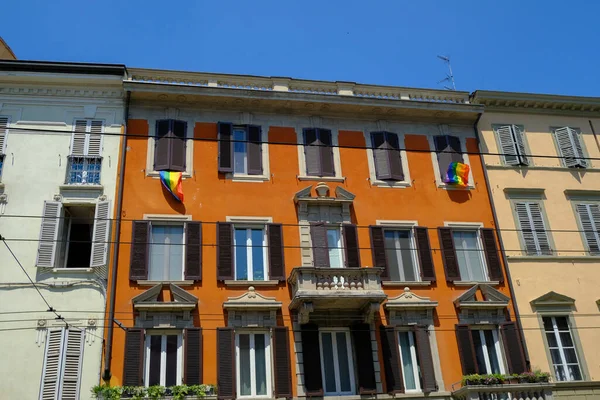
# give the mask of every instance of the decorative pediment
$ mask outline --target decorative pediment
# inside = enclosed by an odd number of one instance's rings
[[[392,309],[413,309],[434,308],[438,306],[438,302],[432,301],[427,297],[422,297],[412,293],[408,287],[404,287],[404,293],[394,298],[388,299],[384,307],[389,310]]]
[[[158,284],[140,294],[132,299],[135,310],[158,311],[192,310],[197,306],[198,298],[176,285],[172,284]],[[163,286],[168,286],[167,291]]]
[[[267,297],[256,292],[254,287],[251,286],[245,294],[237,297],[229,297],[227,301],[223,303],[223,308],[230,310],[276,310],[281,309],[282,303],[278,301],[273,297]]]
[[[490,285],[486,284],[476,284],[457,298],[454,302],[457,307],[462,309],[485,308],[503,308],[507,307],[510,300],[511,299]]]
[[[575,305],[575,299],[555,292],[551,291],[535,299],[530,302],[533,308],[546,308],[557,307],[570,308]]]
[[[294,197],[294,201],[297,203],[309,202],[326,203],[338,203],[342,204],[347,203],[352,203],[355,197],[356,196],[339,185],[335,189],[335,196],[332,195],[332,192],[327,184],[323,182],[320,182],[314,187],[316,196],[312,196],[313,185],[309,186],[297,192]]]
[[[385,309],[389,312],[389,324],[401,326],[418,324],[419,325],[429,325],[433,324],[433,312],[438,303],[429,299],[431,298],[418,296],[410,291],[409,287],[405,287],[402,294],[394,298],[388,299],[385,305]]]

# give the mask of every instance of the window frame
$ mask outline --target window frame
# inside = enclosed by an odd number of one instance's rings
[[[236,229],[246,229],[246,242],[251,239],[251,229],[258,229],[262,230],[263,262],[263,273],[264,279],[257,282],[269,281],[268,255],[267,227],[266,224],[233,222],[233,232],[234,264],[233,268],[234,272],[234,281],[243,282],[257,281],[254,278],[254,267],[252,257],[252,251],[253,247],[248,247],[248,243],[246,243],[247,260],[246,271],[248,278],[245,280],[237,278],[238,264],[237,255],[235,250],[237,246],[236,241]],[[250,246],[254,246],[253,242]]]
[[[150,368],[151,336],[161,336],[161,351],[160,374],[160,385],[165,387],[166,379],[166,336],[177,336],[177,364],[176,385],[181,385],[183,380],[183,332],[180,330],[146,330],[144,341],[144,360],[143,364],[144,372],[143,387],[149,387]]]
[[[524,193],[510,195],[510,205],[514,223],[515,223],[515,227],[521,248],[521,256],[530,257],[553,257],[556,253],[556,249],[551,229],[545,208],[543,196],[528,195]],[[516,203],[524,203],[522,202],[531,203],[537,203],[539,206],[541,215],[551,254],[528,254],[528,252],[523,234],[521,225],[518,214],[516,210]]]
[[[414,233],[414,227],[416,225],[382,225],[383,230],[384,234],[384,244],[385,242],[385,233],[389,231],[408,231],[409,233],[410,247],[410,253],[413,264],[413,268],[415,275],[415,280],[400,279],[398,282],[422,282],[421,275],[421,270],[418,253],[417,252],[417,245]],[[405,271],[404,270],[400,271],[398,272],[401,279]],[[396,253],[403,251],[395,246]],[[402,259],[398,259],[399,265]],[[388,260],[388,269],[389,267],[389,258]],[[387,252],[386,255],[387,258]]]
[[[483,326],[471,325],[471,334],[472,336],[476,330],[479,334],[482,347],[482,352],[484,356],[484,361],[487,369],[486,374],[493,374],[487,350],[487,344],[485,337],[484,331],[491,331],[494,342],[494,347],[498,361],[500,374],[506,374],[507,368],[505,359],[504,348],[499,330],[496,326]],[[477,349],[475,349],[475,359],[477,356]]]
[[[161,117],[158,117],[154,115],[146,119],[148,126],[147,154],[145,175],[158,178],[160,175],[160,171],[154,170],[154,164],[156,141],[156,122],[160,120],[172,119],[187,122],[185,140],[186,151],[185,170],[182,174],[182,178],[191,178],[193,174],[194,152],[194,141],[193,139],[196,122],[193,117],[181,116],[173,116],[165,115]]]
[[[68,159],[66,175],[65,184],[68,185],[80,186],[98,185],[102,185],[102,164],[103,156],[73,156],[69,155]],[[73,161],[75,159],[83,159],[81,173],[89,174],[89,168],[92,164],[92,162],[96,162],[100,167],[98,171],[98,182],[75,182],[70,179],[71,175],[77,173],[77,171],[72,171]]]
[[[508,123],[493,123],[491,125],[494,136],[498,154],[503,152],[499,136],[497,130],[502,127],[511,126],[511,134],[514,135],[513,127],[516,127],[520,129],[522,137],[524,149],[527,155],[531,155],[531,149],[528,142],[525,127],[526,126],[522,124]],[[503,153],[500,157],[502,165],[508,167],[515,168],[519,168],[530,167],[535,166],[534,162],[533,157],[523,157],[528,160],[528,164],[522,164],[520,163],[516,165],[507,164],[506,159]],[[515,146],[518,147],[515,140]],[[524,155],[519,155],[522,157]]]
[[[478,252],[480,258],[482,262],[483,273],[486,280],[482,281],[475,281],[468,279],[464,279],[461,272],[461,280],[457,282],[479,282],[488,283],[492,282],[489,275],[489,270],[485,253],[485,248],[482,241],[481,229],[484,228],[484,224],[476,222],[445,222],[443,226],[452,228],[454,234],[455,231],[475,231],[477,240]],[[453,240],[455,251],[459,251],[456,246],[453,235]],[[457,255],[457,263],[460,273],[460,263]],[[471,275],[471,270],[469,270],[469,274]]]
[[[402,370],[403,386],[405,389],[405,393],[423,393],[421,382],[422,381],[419,359],[416,348],[416,341],[414,331],[409,328],[398,328],[396,331],[397,340],[400,362],[400,367]],[[406,389],[407,386],[406,381],[406,375],[404,372],[404,363],[400,338],[400,334],[407,333],[408,335],[409,342],[412,368],[415,379],[415,389]]]
[[[273,374],[273,366],[272,355],[273,351],[272,346],[272,336],[270,331],[266,329],[235,329],[235,335],[234,339],[235,351],[236,384],[237,398],[272,398],[273,394],[273,383],[274,379]],[[266,383],[267,393],[264,395],[249,394],[251,395],[241,395],[240,364],[240,359],[239,336],[245,334],[250,335],[250,349],[251,363],[250,368],[251,388],[251,392],[256,393],[256,387],[254,387],[256,378],[256,363],[255,356],[252,355],[255,349],[252,345],[254,342],[254,334],[265,334],[265,357]],[[254,365],[252,365],[252,359],[254,356]]]
[[[443,188],[447,190],[468,190],[475,189],[473,178],[473,171],[470,162],[469,155],[467,154],[466,141],[469,138],[463,134],[459,134],[450,132],[443,133],[439,132],[440,133],[427,135],[433,166],[436,185],[440,188]],[[435,146],[435,136],[456,136],[460,141],[463,163],[469,166],[468,186],[464,187],[459,187],[443,182],[440,172],[440,168],[438,158],[438,153]]]
[[[356,374],[354,360],[355,356],[352,347],[350,330],[347,328],[319,328],[319,344],[321,367],[321,373],[323,385],[323,396],[343,396],[354,395],[356,392]],[[336,381],[336,389],[341,386],[339,371],[339,363],[338,359],[337,340],[335,333],[344,332],[346,336],[346,342],[348,358],[350,385],[352,391],[344,392],[340,391],[332,392],[327,392],[326,387],[326,379],[324,358],[322,334],[325,333],[332,333],[332,351],[334,358],[334,373]]]
[[[185,271],[186,249],[186,230],[185,225],[187,221],[185,220],[165,220],[153,219],[149,221],[150,225],[149,230],[148,257],[148,281],[155,281],[170,282],[185,281]],[[151,247],[154,243],[152,240],[152,231],[154,225],[163,226],[182,226],[182,241],[181,274],[181,278],[176,280],[166,279],[150,279],[151,267],[151,262],[152,256]],[[163,274],[165,271],[163,268]]]
[[[404,188],[412,186],[412,181],[410,175],[409,165],[405,145],[405,134],[392,131],[381,130],[390,133],[395,133],[398,137],[400,148],[400,155],[404,178],[402,181],[382,180],[377,179],[374,154],[373,149],[373,144],[371,134],[374,132],[380,132],[376,129],[364,129],[363,134],[367,149],[367,158],[369,170],[369,177],[371,185],[378,187],[399,188]]]
[[[547,350],[550,354],[550,364],[554,377],[557,382],[575,382],[584,380],[584,373],[582,364],[580,359],[578,347],[576,342],[570,322],[570,319],[568,315],[542,315],[541,317],[543,329],[543,333]],[[564,369],[565,377],[568,372],[568,366],[574,363],[567,363],[565,352],[565,346],[563,346],[561,336],[560,338],[560,333],[565,333],[565,331],[560,331],[555,320],[558,318],[565,318],[568,326],[568,332],[573,343],[572,347],[575,354],[581,378],[580,380],[572,379],[568,379],[562,380],[558,379],[555,368],[556,365],[560,365]],[[550,318],[552,323],[553,328],[552,332],[556,340],[557,344],[556,348],[559,352],[561,360],[561,364],[555,364],[552,358],[551,351],[552,350],[548,342],[547,335],[548,331],[545,329],[544,318]]]
[[[329,263],[330,264],[329,268],[336,269],[342,268],[346,268],[345,251],[344,240],[343,233],[342,224],[336,225],[338,224],[325,224],[326,236],[327,240]],[[338,234],[338,246],[331,248],[329,242],[329,237],[328,233],[331,229],[331,231],[336,230]],[[338,254],[340,261],[341,265],[338,267],[331,267],[331,256],[330,251],[335,249]]]
[[[309,122],[305,124],[296,125],[295,129],[297,138],[297,146],[299,165],[299,175],[296,177],[301,181],[323,181],[344,182],[345,178],[342,173],[341,162],[339,147],[339,131],[338,127],[331,124],[315,123]],[[304,129],[312,128],[317,127],[320,129],[327,129],[331,131],[332,139],[333,162],[334,168],[334,176],[317,176],[309,175],[308,176],[304,146]]]

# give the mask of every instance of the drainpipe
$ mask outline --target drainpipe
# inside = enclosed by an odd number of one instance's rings
[[[500,229],[490,185],[488,175],[480,145],[481,143],[480,136],[478,130],[478,124],[482,114],[479,114],[474,124],[474,130],[478,146],[480,160],[484,174],[487,192],[492,210],[493,218],[500,247],[500,251],[507,277],[508,285],[514,309],[517,327],[520,334],[520,339],[524,353],[527,368],[530,369],[530,359],[523,332],[520,315],[512,282],[510,270],[508,266],[508,261],[504,250],[504,246],[502,236],[500,233]]]
[[[116,220],[115,231],[115,245],[111,261],[111,277],[109,289],[110,293],[107,324],[108,329],[104,365],[105,366],[102,378],[107,383],[111,378],[111,364],[114,327],[115,302],[116,294],[116,282],[117,268],[120,244],[121,230],[121,220],[123,201],[124,182],[127,146],[127,136],[128,120],[131,92],[127,90],[124,114],[124,118],[125,134],[122,139],[121,148],[119,183],[117,198]]]

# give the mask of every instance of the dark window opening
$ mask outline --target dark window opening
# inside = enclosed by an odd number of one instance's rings
[[[66,206],[64,209],[64,218],[61,225],[61,232],[58,245],[60,250],[59,268],[88,268],[90,264],[94,219],[95,207],[77,206]]]

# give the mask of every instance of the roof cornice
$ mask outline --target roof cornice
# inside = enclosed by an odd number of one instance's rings
[[[30,60],[0,60],[0,71],[30,72],[45,73],[55,73],[95,75],[106,75],[125,76],[126,68],[124,64],[108,64],[86,63],[53,62]]]

